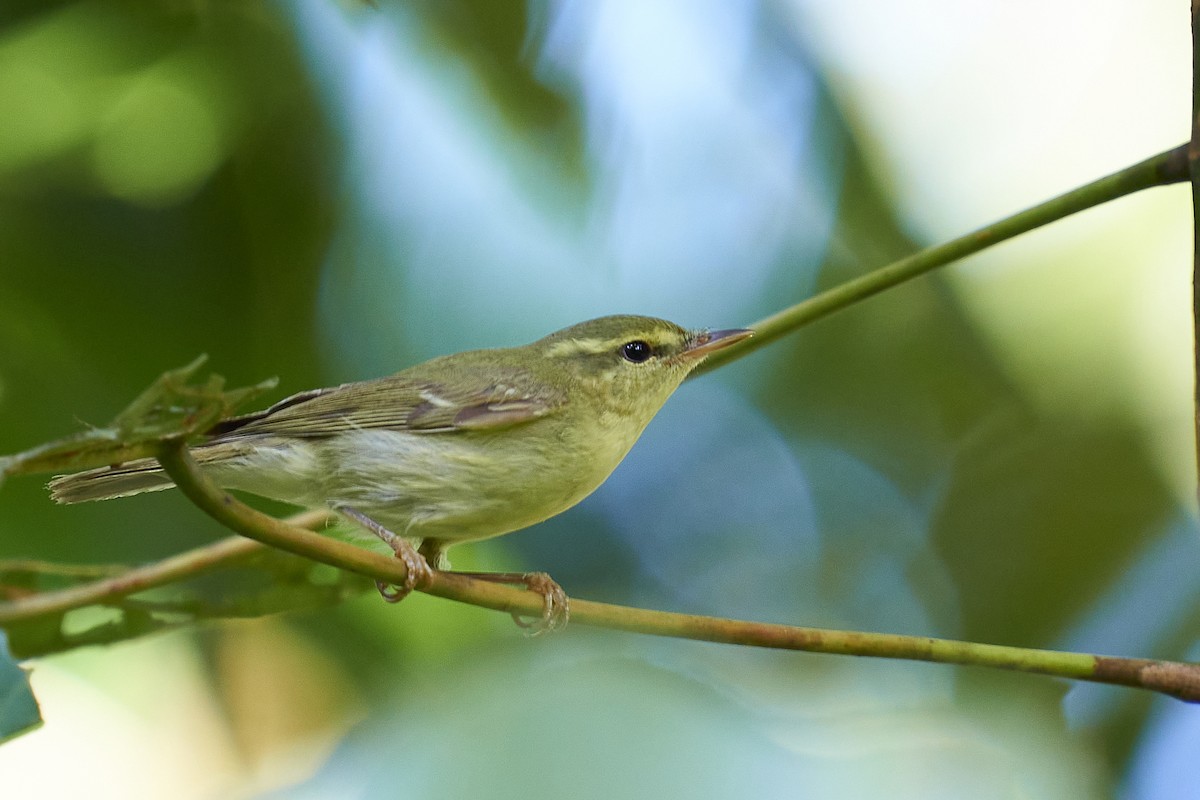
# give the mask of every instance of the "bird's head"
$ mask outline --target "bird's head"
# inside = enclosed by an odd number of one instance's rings
[[[638,416],[652,417],[687,376],[708,354],[748,338],[754,332],[746,329],[690,331],[666,320],[643,316],[619,315],[589,320],[558,331],[532,344],[545,365],[575,386],[575,392],[589,395],[601,407],[624,409]]]

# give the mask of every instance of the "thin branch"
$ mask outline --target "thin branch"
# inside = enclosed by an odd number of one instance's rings
[[[260,543],[240,536],[234,536],[206,546],[175,555],[151,564],[127,570],[116,576],[61,590],[41,593],[0,604],[0,626],[41,616],[59,613],[91,605],[109,604],[128,595],[200,575],[241,561],[264,550]],[[315,510],[295,515],[287,520],[291,525],[307,528],[318,528],[331,518],[331,511]]]
[[[746,355],[801,327],[872,296],[999,243],[1084,210],[1147,188],[1189,181],[1189,144],[1181,145],[956,239],[926,249],[839,285],[753,324],[755,337],[712,354],[692,374],[692,378]]]
[[[1196,169],[1200,161],[1200,0],[1192,0],[1193,73],[1193,122],[1191,139],[1187,147],[1187,166],[1190,172],[1193,206],[1194,248],[1193,279],[1194,419],[1194,431],[1198,479],[1200,479],[1200,169]],[[1200,483],[1196,488],[1200,494]]]
[[[997,668],[1153,690],[1188,701],[1200,701],[1200,665],[1010,647],[924,637],[807,628],[664,612],[571,600],[572,620],[578,624],[673,637],[778,649],[903,659]],[[400,584],[406,575],[403,562],[295,527],[249,508],[212,483],[199,469],[182,442],[165,448],[159,458],[164,468],[188,498],[223,525],[263,543],[376,579]],[[537,593],[451,573],[433,572],[428,583],[417,589],[431,595],[506,612],[534,616],[541,614],[543,599]]]

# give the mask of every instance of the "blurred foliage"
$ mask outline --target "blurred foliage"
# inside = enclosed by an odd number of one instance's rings
[[[382,373],[443,351],[520,342],[591,315],[623,311],[659,314],[689,325],[740,325],[915,249],[803,42],[772,4],[712,6],[702,15],[670,5],[451,2],[403,4],[83,3],[6,3],[0,16],[0,256],[0,452],[15,452],[110,416],[165,366],[207,351],[236,384],[278,373],[285,393]],[[937,276],[888,292],[682,389],[606,486],[574,510],[526,532],[454,552],[457,569],[546,569],[574,595],[685,611],[1165,658],[1185,658],[1198,633],[1195,527],[1161,475],[1144,431],[1130,418],[1050,413],[1011,382],[946,283]],[[1114,794],[1169,709],[1126,690],[1071,691],[1034,678],[832,658],[776,655],[581,631],[528,643],[500,616],[415,596],[394,608],[368,597],[331,607],[283,593],[251,612],[307,608],[248,628],[233,623],[44,663],[49,676],[62,664],[143,712],[150,730],[188,709],[190,732],[215,715],[237,754],[229,781],[273,788],[327,766],[310,791],[347,797],[402,785],[433,797],[519,786],[522,798],[687,787],[697,796],[728,796],[729,764],[750,759],[740,789],[811,786],[815,797],[1072,797]],[[157,559],[222,535],[173,493],[57,509],[36,480],[12,478],[0,494],[0,557],[101,564]],[[203,701],[152,703],[188,670],[204,675]],[[288,751],[303,765],[289,773],[268,769]],[[73,726],[54,723],[11,747]],[[142,744],[165,748],[175,736],[150,734]],[[211,602],[243,591],[217,584]]]
[[[50,611],[5,624],[13,654],[21,658],[39,657],[90,645],[107,645],[165,630],[193,626],[206,621],[258,617],[276,613],[330,607],[374,587],[366,578],[279,551],[264,549],[247,556],[223,561],[218,568],[199,570],[187,578],[122,597],[77,604],[68,611]],[[9,600],[86,585],[97,580],[118,578],[129,568],[116,565],[76,566],[16,561],[0,563],[0,598]]]

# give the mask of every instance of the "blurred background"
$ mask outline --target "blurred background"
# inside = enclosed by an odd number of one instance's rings
[[[663,316],[689,326],[738,327],[919,248],[960,234],[1183,142],[1190,126],[1190,19],[1181,3],[1107,0],[827,2],[817,0],[436,2],[8,2],[0,17],[0,452],[14,452],[109,419],[158,374],[203,353],[236,386],[280,375],[277,394],[390,373],[427,357],[470,347],[519,344],[581,319],[619,311]],[[610,481],[576,509],[528,531],[456,551],[456,567],[546,570],[575,596],[687,612],[1147,657],[1200,659],[1200,548],[1195,517],[1190,354],[1190,194],[1171,186],[1095,209],[842,312],[681,389]],[[393,608],[369,592],[341,604],[195,627],[33,661],[45,727],[0,748],[0,784],[11,797],[445,797],[1184,798],[1194,791],[1200,717],[1188,706],[1140,693],[979,670],[748,650],[582,629],[529,641],[502,615],[416,596]],[[90,563],[153,561],[225,535],[173,492],[87,506],[53,507],[38,478],[14,478],[0,490],[0,557]]]

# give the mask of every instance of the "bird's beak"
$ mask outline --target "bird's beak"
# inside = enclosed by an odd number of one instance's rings
[[[711,353],[747,339],[755,334],[752,329],[729,329],[727,330],[709,331],[705,330],[696,332],[682,353],[684,357],[699,359],[704,357]]]

